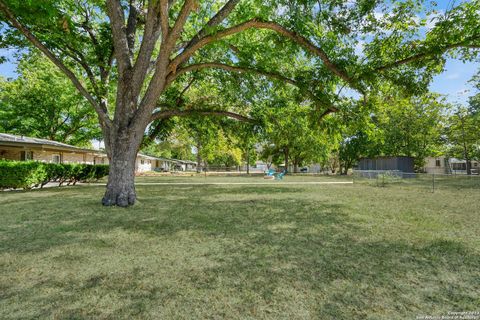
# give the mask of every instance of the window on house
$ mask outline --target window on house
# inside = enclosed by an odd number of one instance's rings
[[[436,159],[436,167],[441,167],[441,163],[440,159]]]
[[[478,163],[476,161],[473,165],[474,167],[478,167]]]
[[[54,155],[52,155],[52,162],[55,163],[59,163],[61,162],[61,158],[60,155],[56,154]]]
[[[143,160],[141,160],[141,164],[143,165],[145,161]]]
[[[21,151],[21,161],[26,161],[33,160],[33,152],[31,151]]]

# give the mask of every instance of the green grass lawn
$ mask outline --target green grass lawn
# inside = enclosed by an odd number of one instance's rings
[[[451,311],[480,311],[480,191],[476,189],[443,188],[434,193],[426,189],[398,186],[376,187],[363,184],[345,185],[289,185],[274,181],[271,185],[141,185],[137,187],[139,203],[130,209],[101,207],[100,202],[104,186],[79,186],[20,192],[0,192],[0,318],[5,319],[281,319],[413,319],[421,315],[444,315]],[[139,182],[196,181],[202,178],[140,177]],[[217,178],[223,181],[264,181],[260,178],[231,178]],[[285,181],[296,181],[302,177],[286,177]]]

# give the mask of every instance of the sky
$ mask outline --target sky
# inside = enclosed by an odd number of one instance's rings
[[[448,101],[454,103],[466,104],[468,102],[468,98],[476,93],[474,88],[469,81],[476,73],[480,71],[480,62],[467,62],[465,63],[459,60],[448,59],[445,68],[444,72],[434,77],[434,78],[430,86],[431,91],[439,93],[445,96]],[[14,78],[17,76],[16,72],[16,65],[14,56],[15,50],[10,50],[0,49],[0,56],[7,57],[7,62],[0,64],[0,76],[7,78]],[[454,0],[439,0],[437,9],[440,11],[444,11],[453,5],[458,5],[459,1],[455,2]]]

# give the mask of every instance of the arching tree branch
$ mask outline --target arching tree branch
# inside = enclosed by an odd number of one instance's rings
[[[390,69],[406,64],[417,61],[425,59],[432,56],[436,54],[442,54],[452,49],[459,48],[480,49],[480,44],[473,44],[469,43],[469,40],[464,41],[448,45],[447,45],[442,48],[434,50],[435,51],[429,50],[424,52],[418,53],[409,57],[395,61],[379,67],[375,68],[375,71],[381,72]]]
[[[164,111],[159,111],[152,114],[151,121],[170,118],[177,116],[178,117],[185,117],[194,115],[211,116],[222,116],[231,118],[239,120],[239,121],[255,123],[256,121],[255,119],[244,116],[233,112],[220,110],[162,110]]]
[[[191,12],[196,8],[197,4],[197,0],[186,0],[177,18],[173,27],[169,33],[167,40],[168,44],[168,50],[171,51],[174,49],[176,41],[177,41]]]
[[[75,61],[83,68],[87,75],[87,76],[91,83],[93,89],[98,98],[102,96],[100,92],[95,75],[94,75],[92,70],[85,57],[82,53],[75,49],[70,46],[71,45],[66,44],[65,47],[69,50],[62,50],[62,52],[73,59]]]
[[[186,73],[190,72],[204,69],[209,68],[213,68],[222,69],[231,72],[246,73],[250,73],[265,76],[269,78],[276,79],[292,85],[302,89],[300,85],[297,81],[274,72],[261,70],[245,67],[233,66],[221,63],[212,62],[210,63],[202,63],[190,65],[177,70],[177,73],[173,74],[171,73],[167,79],[167,85],[173,81],[179,76]],[[304,90],[314,101],[320,104],[325,107],[331,112],[336,112],[339,110],[330,104],[321,100],[312,92],[308,90]]]
[[[289,30],[274,22],[265,22],[255,18],[235,26],[220,31],[212,35],[206,36],[200,39],[194,44],[178,55],[170,64],[170,70],[175,73],[178,66],[195,53],[199,49],[218,40],[237,33],[253,28],[264,29],[268,29],[276,32],[299,44],[311,53],[319,57],[330,71],[345,81],[355,86],[353,79],[348,76],[344,70],[342,70],[331,61],[323,49],[320,48],[311,43],[308,39],[296,33]]]
[[[213,62],[208,63],[204,63],[194,64],[178,69],[176,74],[170,73],[166,84],[169,84],[181,75],[186,73],[200,70],[208,68],[212,68],[221,69],[232,72],[245,73],[251,73],[265,76],[271,78],[277,79],[296,86],[298,83],[294,80],[276,73],[267,71],[260,70],[252,68],[236,66],[229,65],[221,63]]]
[[[229,15],[235,8],[240,1],[241,0],[229,0],[207,23],[204,28],[203,28],[189,41],[181,48],[188,49],[194,45],[202,38],[206,36],[208,28],[212,28],[222,23]]]

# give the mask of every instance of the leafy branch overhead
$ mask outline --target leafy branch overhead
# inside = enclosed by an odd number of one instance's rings
[[[282,3],[270,5],[270,10],[249,13],[259,15],[243,21],[238,17],[248,15],[234,10],[240,5],[239,11],[249,6],[238,0],[228,1],[203,25],[197,25],[198,18],[212,12],[213,7],[197,1],[185,1],[182,6],[176,1],[149,1],[145,4],[139,1],[106,1],[106,5],[93,1],[71,1],[66,5],[58,4],[54,1],[45,1],[32,5],[31,10],[26,10],[22,2],[1,0],[0,5],[5,21],[22,33],[30,42],[44,53],[70,78],[77,88],[95,108],[101,119],[108,125],[112,116],[108,111],[108,85],[115,61],[118,68],[118,80],[129,78],[131,96],[143,95],[140,103],[130,107],[130,113],[138,109],[151,109],[152,101],[158,99],[165,87],[184,73],[203,68],[214,68],[222,65],[226,71],[237,70],[258,73],[257,68],[243,68],[233,63],[229,65],[220,61],[205,61],[199,64],[188,63],[196,59],[199,51],[205,47],[250,29],[264,29],[272,31],[302,47],[305,51],[319,59],[327,70],[354,89],[363,90],[362,80],[368,77],[363,73],[358,74],[357,70],[385,71],[409,63],[431,58],[451,49],[478,49],[480,42],[479,28],[471,23],[478,20],[478,12],[475,8],[476,1],[451,11],[447,19],[438,21],[438,28],[429,32],[424,41],[413,40],[409,42],[396,35],[395,42],[400,45],[397,53],[389,56],[397,59],[393,61],[381,58],[382,40],[389,43],[392,37],[375,37],[368,49],[371,54],[361,62],[336,55],[329,42],[335,42],[342,50],[348,38],[361,38],[361,33],[330,39],[336,28],[341,28],[336,21],[329,21],[333,12],[344,9],[343,15],[347,14],[347,9],[327,1],[321,8],[312,3],[305,5],[304,11],[311,14],[294,23],[291,29],[281,25],[283,21],[299,16],[293,11],[289,12]],[[365,33],[374,31],[374,24],[382,26],[380,21],[372,21],[371,16],[380,8],[373,6],[366,12],[366,4],[359,0],[356,7],[348,8],[348,16],[343,22],[343,28]],[[316,30],[301,30],[317,22],[324,30],[322,35]],[[356,26],[368,21],[372,30],[359,30]],[[333,100],[325,108],[335,112]],[[280,72],[264,74],[278,79]],[[410,48],[408,57],[401,53],[406,47]],[[456,26],[455,34],[449,36],[452,26]],[[82,75],[73,73],[72,66]],[[458,37],[458,30],[462,30],[462,37]],[[152,74],[147,73],[153,63]],[[272,17],[279,21],[268,21]],[[267,55],[272,53],[265,48]],[[114,62],[112,52],[116,53]],[[283,81],[289,77],[284,74]],[[191,33],[197,27],[198,32]],[[325,41],[325,48],[320,44]]]

